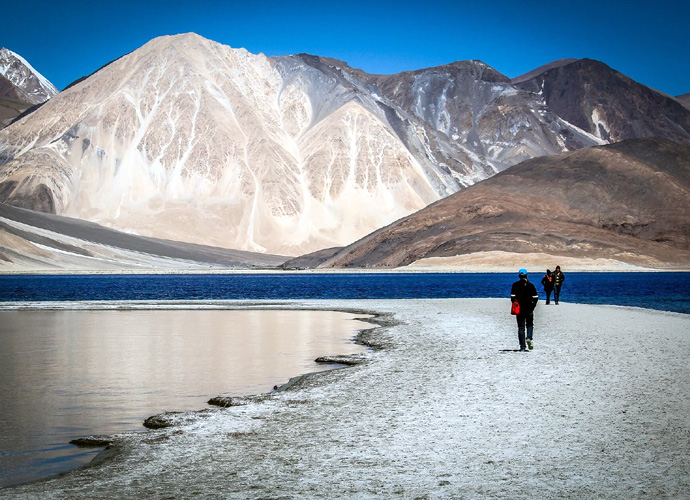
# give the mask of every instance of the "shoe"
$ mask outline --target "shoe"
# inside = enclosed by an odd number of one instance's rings
[[[520,350],[520,352],[526,352],[526,349],[523,347],[521,347]]]
[[[533,350],[533,344],[531,339],[529,339],[525,342],[527,342],[527,347],[530,349],[528,350]]]

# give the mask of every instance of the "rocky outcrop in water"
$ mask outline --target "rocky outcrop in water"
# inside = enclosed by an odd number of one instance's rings
[[[92,447],[101,447],[110,446],[114,439],[110,436],[97,435],[99,436],[89,436],[75,439],[70,441],[69,443],[79,447],[89,448]]]

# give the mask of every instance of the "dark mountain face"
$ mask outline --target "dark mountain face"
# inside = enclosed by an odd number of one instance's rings
[[[0,97],[0,129],[8,125],[18,116],[24,112],[30,107],[24,102]]]
[[[12,120],[28,109],[32,104],[26,99],[26,95],[9,80],[0,73],[0,129],[10,124]]]
[[[499,249],[519,253],[541,253],[579,257],[605,257],[632,263],[651,260],[662,263],[682,263],[690,260],[690,147],[659,139],[638,139],[607,146],[588,148],[575,152],[528,160],[378,231],[347,247],[321,263],[320,267],[397,267],[427,257],[445,257]]]
[[[442,66],[390,75],[373,75],[350,67],[343,61],[302,54],[297,56],[275,58],[282,72],[301,79],[308,73],[311,93],[329,92],[329,106],[336,108],[353,99],[390,124],[399,138],[421,163],[427,163],[455,180],[460,188],[470,185],[525,159],[598,144],[602,141],[583,132],[551,113],[539,96],[514,87],[508,78],[481,61],[461,61]],[[316,110],[317,117],[330,111]]]
[[[578,59],[568,58],[564,58],[548,63],[526,73],[514,78],[510,81],[514,84],[519,83],[530,80],[536,77],[549,70],[570,64],[578,61]]]
[[[568,122],[608,142],[617,142],[627,139],[645,137],[664,137],[680,143],[690,144],[690,111],[682,106],[678,101],[641,84],[612,69],[603,63],[587,59],[583,59],[547,70],[530,79],[515,83],[517,87],[541,95],[549,109]]]
[[[8,79],[1,74],[0,75],[0,99],[4,99],[16,101],[24,102],[27,106],[31,104],[28,101],[26,94],[23,92]]]
[[[686,93],[678,96],[676,96],[676,101],[677,100],[684,106],[689,109],[690,109],[690,93]]]

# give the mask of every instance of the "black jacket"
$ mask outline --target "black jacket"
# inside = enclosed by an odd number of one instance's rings
[[[545,274],[542,279],[541,282],[543,286],[545,291],[552,290],[554,287],[555,282],[553,273],[550,277],[548,274]]]
[[[565,277],[563,273],[559,270],[560,271],[556,271],[552,274],[554,278],[554,286],[561,286],[565,280]]]
[[[521,279],[513,284],[511,290],[511,301],[513,302],[518,301],[520,305],[520,314],[523,315],[532,313],[537,304],[539,299],[537,291],[534,285],[527,280],[523,280]]]

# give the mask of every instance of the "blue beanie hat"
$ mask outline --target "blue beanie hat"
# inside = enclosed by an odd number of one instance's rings
[[[518,273],[520,277],[521,276],[526,276],[528,275],[528,271],[526,269],[522,268],[523,269],[520,269]]]

